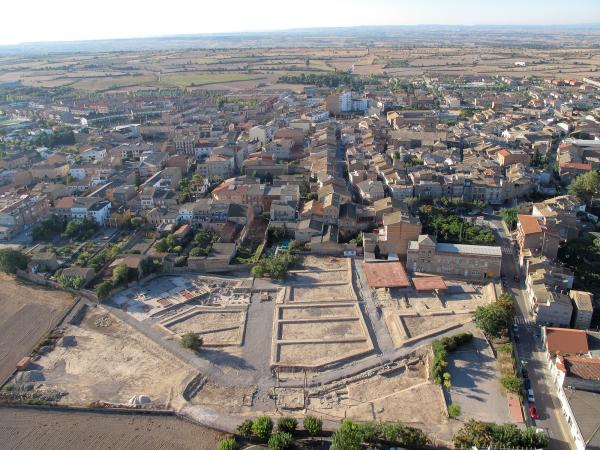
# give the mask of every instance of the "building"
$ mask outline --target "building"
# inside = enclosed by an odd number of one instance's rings
[[[383,228],[376,233],[371,234],[367,233],[363,233],[363,243],[365,251],[365,258],[370,258],[375,252],[375,247],[378,246],[378,252],[382,254],[397,256],[401,261],[405,261],[409,242],[418,240],[422,230],[421,224],[419,219],[405,212],[400,211],[396,211],[387,214],[383,214]]]
[[[474,279],[500,278],[502,257],[501,247],[444,243],[437,243],[432,236],[420,235],[417,240],[409,242],[407,254],[407,269],[413,273],[419,272],[452,275]]]
[[[593,293],[576,290],[570,290],[569,295],[573,302],[573,317],[572,326],[577,329],[589,329],[591,324],[593,313]]]
[[[561,411],[564,416],[570,433],[577,450],[594,450],[600,448],[600,359],[583,357],[567,356],[558,353],[555,358],[550,361],[550,370],[554,387],[561,406]]]
[[[34,224],[48,215],[49,209],[49,203],[46,195],[36,195],[12,193],[8,193],[0,196],[0,240],[8,240],[16,233],[20,232],[24,228]]]
[[[54,213],[62,217],[67,220],[75,220],[82,221],[86,219],[94,220],[99,226],[104,226],[110,212],[112,202],[95,197],[77,197],[71,196],[59,199],[55,204]]]

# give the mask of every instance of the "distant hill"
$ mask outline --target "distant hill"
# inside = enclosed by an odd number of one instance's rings
[[[410,26],[372,26],[333,28],[314,28],[273,31],[212,34],[178,35],[121,39],[55,42],[35,42],[0,46],[0,55],[38,55],[62,53],[79,53],[129,51],[203,49],[255,47],[288,47],[361,46],[382,46],[386,45],[403,46],[456,46],[469,45],[514,46],[535,48],[580,46],[599,47],[600,24],[594,24],[543,26],[491,26],[420,25]]]

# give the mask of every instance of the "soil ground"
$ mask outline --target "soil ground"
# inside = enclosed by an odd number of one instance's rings
[[[52,328],[74,301],[73,297],[69,293],[51,290],[46,290],[40,287],[15,280],[11,277],[0,274],[0,384],[6,381],[12,374],[18,361],[29,354],[38,343]]]
[[[119,450],[213,450],[220,439],[227,436],[223,433],[173,417],[114,414],[110,412],[95,413],[87,412],[69,412],[24,408],[11,408],[0,408],[0,450],[35,449],[102,450],[106,449]]]
[[[149,396],[154,406],[168,406],[184,387],[184,382],[192,373],[191,369],[130,327],[120,321],[115,317],[98,308],[88,312],[80,326],[67,325],[63,334],[74,339],[74,345],[65,347],[58,343],[54,349],[35,362],[44,373],[44,386],[69,393],[62,401],[72,405],[86,405],[97,400],[120,404],[126,403],[135,395],[141,394]],[[110,317],[110,326],[97,326],[96,321],[102,317]]]

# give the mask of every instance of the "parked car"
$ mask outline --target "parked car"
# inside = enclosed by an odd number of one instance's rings
[[[533,390],[531,389],[527,389],[527,399],[529,403],[535,403],[535,399]]]
[[[529,409],[530,417],[535,420],[539,419],[540,417],[535,406],[530,406]]]
[[[513,332],[516,333],[519,331],[518,325],[516,324],[517,323],[513,324]]]
[[[527,379],[528,377],[528,370],[526,368],[522,368],[521,371],[522,378]]]
[[[525,379],[523,383],[525,389],[528,390],[531,388],[531,381],[529,379]]]
[[[515,343],[519,343],[520,341],[519,336],[517,335],[515,335],[514,338]]]

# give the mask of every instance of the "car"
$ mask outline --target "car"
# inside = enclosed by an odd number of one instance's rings
[[[523,383],[525,389],[528,390],[531,388],[531,381],[529,379],[525,379]]]
[[[530,417],[535,420],[539,419],[540,417],[535,406],[530,406],[529,409]]]
[[[527,379],[528,377],[528,370],[526,368],[522,368],[521,371],[522,378]]]
[[[527,389],[527,401],[531,403],[535,403],[535,399],[533,390],[531,389]]]
[[[519,343],[520,341],[519,336],[517,335],[515,335],[514,338],[515,343]]]
[[[513,332],[516,333],[519,331],[518,325],[516,324],[517,323],[513,324]]]

